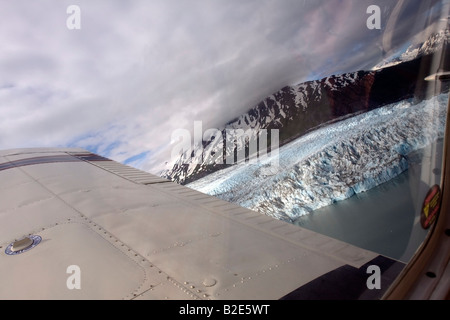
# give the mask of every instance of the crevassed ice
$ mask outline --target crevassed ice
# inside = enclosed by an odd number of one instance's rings
[[[442,94],[428,100],[415,104],[407,100],[364,113],[321,128],[297,139],[279,149],[277,168],[273,163],[274,157],[268,157],[255,164],[242,163],[211,174],[188,185],[189,187],[200,191],[280,219],[290,220],[319,208],[350,197],[356,193],[364,192],[393,178],[408,168],[407,155],[432,143],[444,134],[448,94]]]

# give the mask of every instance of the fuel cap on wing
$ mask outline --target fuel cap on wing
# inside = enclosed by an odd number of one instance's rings
[[[41,241],[42,239],[40,236],[36,235],[30,235],[18,240],[17,240],[8,245],[8,246],[5,251],[6,254],[11,255],[16,255],[27,251],[33,248],[38,245]]]

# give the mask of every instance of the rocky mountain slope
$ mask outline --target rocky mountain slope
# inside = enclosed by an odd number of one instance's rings
[[[248,149],[248,143],[226,133],[241,129],[247,132],[249,139],[257,139],[263,129],[268,130],[268,149],[270,150],[272,143],[271,129],[277,129],[279,134],[279,145],[281,146],[319,127],[365,112],[407,99],[412,99],[417,102],[438,93],[428,90],[429,84],[424,79],[429,75],[434,57],[434,49],[439,48],[438,43],[445,46],[446,55],[448,55],[446,36],[438,35],[429,39],[428,43],[411,50],[415,52],[415,58],[410,61],[405,61],[375,70],[356,72],[330,76],[320,80],[310,81],[291,86],[287,86],[275,93],[264,99],[246,113],[224,125],[220,130],[222,134],[222,145],[213,137],[201,145],[194,146],[190,154],[185,153],[180,155],[173,167],[160,175],[182,184],[188,183],[231,165],[227,158],[236,156],[241,149]],[[211,161],[213,157],[222,157],[222,161]],[[447,85],[443,90],[449,90]]]

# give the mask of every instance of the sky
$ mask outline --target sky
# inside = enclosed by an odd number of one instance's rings
[[[153,173],[159,172],[170,159],[172,133],[178,129],[194,130],[194,121],[202,121],[203,129],[223,127],[227,122],[246,112],[264,98],[285,86],[334,74],[369,69],[410,42],[418,42],[439,27],[443,7],[450,0],[254,0],[106,0],[88,1],[36,0],[0,1],[0,150],[31,147],[79,147]],[[369,29],[367,7],[377,5],[381,10],[381,29]],[[79,7],[79,20],[74,20],[74,11],[66,10],[72,5]],[[79,22],[75,29],[67,27],[75,22]]]

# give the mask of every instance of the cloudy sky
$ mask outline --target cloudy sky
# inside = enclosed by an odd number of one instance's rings
[[[0,0],[0,149],[31,147],[80,147],[151,172],[157,172],[165,161],[170,160],[171,134],[177,129],[193,129],[194,121],[203,121],[203,129],[220,127],[284,86],[333,74],[370,68],[413,40],[418,41],[436,28],[444,5],[449,0],[238,0],[132,0],[62,1]],[[381,7],[381,30],[369,30],[365,24],[370,15],[365,12],[370,4]],[[67,20],[74,21],[67,9],[71,4],[80,7],[80,29],[68,29]]]

